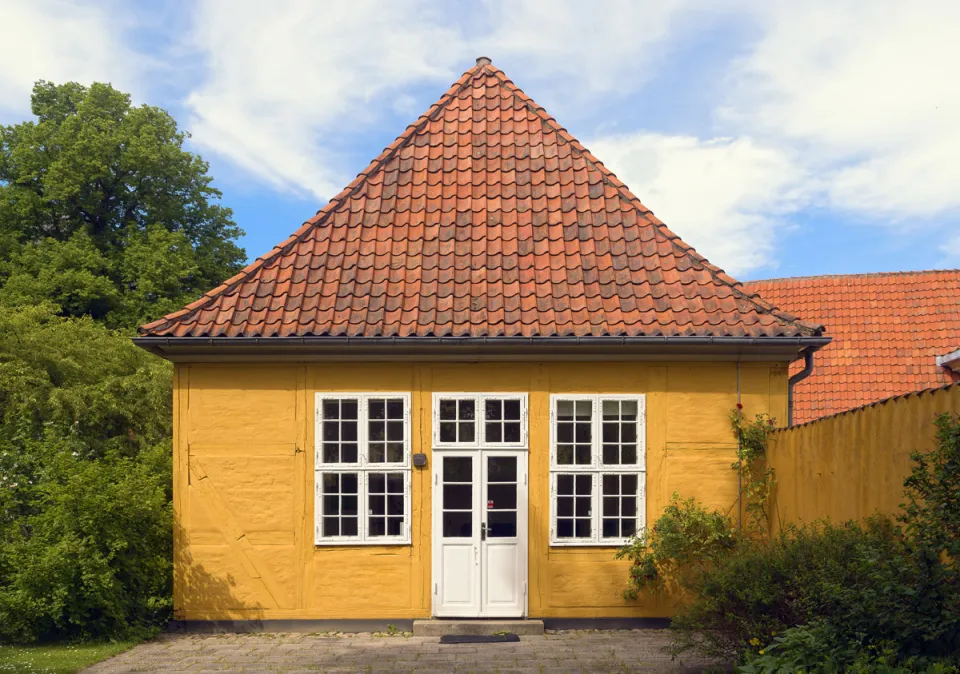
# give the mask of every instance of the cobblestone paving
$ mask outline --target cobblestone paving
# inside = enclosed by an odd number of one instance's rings
[[[578,631],[547,632],[544,636],[521,637],[520,643],[440,645],[438,637],[413,637],[406,634],[387,635],[367,634],[276,634],[166,635],[84,670],[84,674],[117,674],[131,672],[223,672],[344,673],[348,672],[433,674],[444,672],[517,674],[609,672],[701,672],[709,663],[695,661],[677,662],[661,651],[667,637],[662,630]]]

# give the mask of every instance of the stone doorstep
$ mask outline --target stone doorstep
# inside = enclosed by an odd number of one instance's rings
[[[421,637],[437,637],[447,635],[491,635],[502,632],[511,633],[519,635],[544,635],[544,624],[542,620],[501,620],[497,619],[487,620],[445,620],[433,619],[431,620],[413,620],[413,635]]]

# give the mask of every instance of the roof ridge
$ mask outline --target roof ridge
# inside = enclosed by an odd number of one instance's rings
[[[541,106],[537,104],[502,71],[491,64],[485,65],[516,98],[520,100],[545,123],[550,125],[560,138],[600,172],[604,179],[631,203],[641,216],[653,226],[655,231],[695,265],[704,269],[717,281],[729,287],[739,297],[753,304],[762,311],[769,313],[786,322],[795,324],[809,330],[814,334],[822,333],[824,326],[811,324],[797,318],[762,299],[759,295],[748,293],[741,282],[728,275],[723,269],[715,265],[685,242],[654,214],[621,180]]]
[[[772,278],[741,282],[744,284],[749,284],[772,283],[776,282],[821,279],[866,278],[879,277],[905,276],[910,275],[927,275],[941,273],[953,273],[960,274],[960,269],[956,268],[953,269],[948,268],[944,269],[913,270],[886,272],[873,272],[846,274],[830,274],[799,276],[793,276]]]
[[[211,301],[247,279],[254,273],[274,258],[286,252],[328,216],[368,178],[384,165],[393,155],[408,143],[433,115],[451,100],[488,65],[479,63],[463,73],[460,78],[451,85],[444,94],[417,119],[406,127],[403,132],[376,157],[343,189],[329,200],[315,215],[305,221],[294,233],[246,266],[240,271],[183,308],[139,327],[138,332],[142,333],[172,322],[176,319],[185,318],[202,309]]]

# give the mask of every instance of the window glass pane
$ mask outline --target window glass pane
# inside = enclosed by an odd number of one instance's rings
[[[357,463],[358,459],[358,445],[355,443],[345,443],[341,445],[341,463]]]
[[[475,420],[475,402],[472,400],[460,400],[458,403],[458,418],[461,420]]]
[[[502,426],[501,422],[488,422],[485,424],[486,432],[486,442],[499,443],[503,441]]]
[[[441,399],[439,403],[439,415],[441,420],[454,420],[457,418],[456,407],[456,400]]]
[[[568,465],[573,464],[574,448],[572,444],[557,445],[557,461],[558,465]]]
[[[638,461],[637,431],[638,409],[637,401],[623,400],[625,401],[605,400],[603,404],[602,438],[604,443],[602,458],[605,465],[635,465]]]
[[[370,421],[368,425],[368,440],[375,442],[383,442],[386,438],[386,427],[383,421]]]
[[[592,403],[588,400],[581,400],[575,402],[576,414],[576,420],[592,420]]]
[[[333,537],[357,536],[358,508],[357,473],[322,473],[320,479],[322,490],[322,508],[321,535]]]
[[[557,425],[557,443],[567,443],[572,444],[574,440],[574,425],[571,423],[559,422]]]
[[[638,507],[638,493],[639,479],[638,475],[620,474],[606,474],[602,476],[603,520],[601,533],[604,538],[622,538],[631,536],[635,533]]]
[[[506,420],[521,420],[521,401],[517,399],[512,399],[504,401],[503,414],[503,418]]]
[[[445,443],[450,442],[456,442],[456,422],[440,422],[440,441]]]
[[[391,495],[387,497],[387,515],[397,515],[401,516],[404,515],[404,498],[402,494],[400,495]]]
[[[471,421],[469,422],[460,422],[458,425],[458,435],[457,442],[474,442],[475,434],[475,423]]]
[[[357,401],[348,399],[328,399],[321,402],[321,409],[323,417],[320,432],[323,444],[322,457],[323,463],[357,463],[358,451],[357,445],[359,424]]]
[[[370,419],[375,420],[381,420],[386,418],[386,404],[384,400],[380,399],[371,399],[369,402],[369,409]]]
[[[404,461],[404,443],[388,443],[387,448],[387,461],[392,462],[400,462]]]
[[[592,462],[591,455],[592,453],[590,445],[585,445],[579,444],[575,446],[575,457],[577,465],[590,465]]]
[[[485,420],[492,421],[500,420],[503,418],[502,413],[502,400],[485,400]]]
[[[403,441],[404,437],[404,426],[402,421],[387,421],[386,435],[387,439],[393,441]]]
[[[574,415],[574,405],[573,401],[565,400],[560,400],[556,402],[557,410],[557,414],[558,420],[572,420]]]
[[[519,443],[521,440],[521,426],[520,422],[505,422],[503,428],[504,442],[511,443]]]
[[[557,538],[589,538],[592,526],[590,522],[592,518],[592,476],[588,474],[573,475],[567,474],[556,475],[556,532]]]
[[[386,453],[386,445],[383,443],[369,443],[369,460],[373,463],[382,463],[387,460]]]
[[[387,418],[402,420],[404,416],[404,399],[388,399],[386,402],[387,414]]]
[[[369,517],[369,535],[373,537],[382,536],[386,535],[386,518],[382,517]]]
[[[402,535],[402,528],[403,520],[402,518],[390,517],[387,521],[387,532],[389,536],[398,536]]]

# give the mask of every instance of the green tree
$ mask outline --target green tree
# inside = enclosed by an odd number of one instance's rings
[[[187,138],[170,115],[158,107],[131,105],[130,97],[106,84],[80,85],[74,82],[58,85],[41,81],[33,89],[32,110],[36,120],[0,128],[0,305],[21,306],[50,301],[57,305],[61,315],[73,317],[88,315],[113,327],[126,327],[158,317],[185,304],[238,271],[246,255],[234,240],[242,233],[233,221],[230,209],[219,204],[220,192],[212,186],[207,163],[182,147]]]
[[[171,606],[172,562],[171,454],[170,433],[172,405],[170,364],[134,346],[125,332],[110,330],[88,317],[74,319],[58,316],[53,305],[18,308],[0,307],[0,641],[88,637],[121,637],[143,635],[168,618]]]

